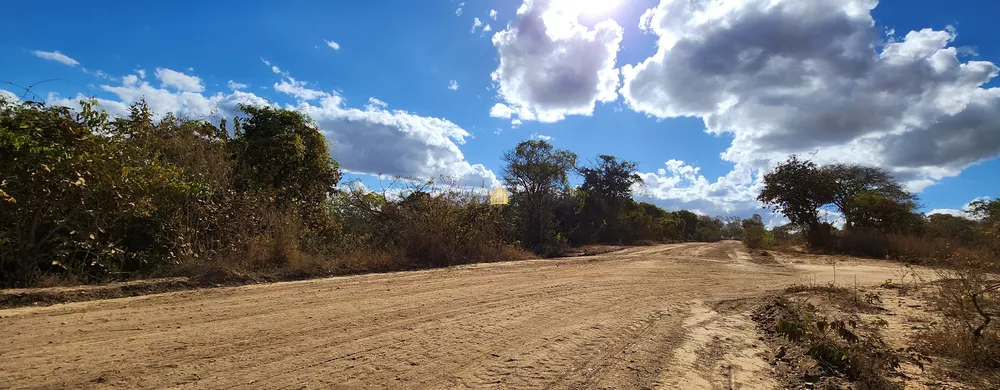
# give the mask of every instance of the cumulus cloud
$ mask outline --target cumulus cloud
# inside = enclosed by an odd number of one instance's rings
[[[975,218],[972,212],[971,203],[978,201],[989,201],[993,199],[988,196],[981,196],[983,197],[978,197],[967,203],[960,209],[952,209],[946,208],[934,209],[927,213],[927,215],[942,214],[946,214],[959,217],[970,218]]]
[[[270,104],[267,100],[253,94],[241,91],[234,91],[229,94],[217,93],[209,96],[199,92],[168,89],[164,87],[156,87],[145,81],[140,81],[132,77],[125,76],[120,86],[100,85],[100,89],[115,95],[119,100],[106,100],[98,99],[100,104],[114,114],[119,115],[124,112],[124,108],[143,99],[155,115],[162,115],[168,113],[173,113],[184,118],[202,119],[214,116],[223,117],[234,116],[236,107],[240,104],[262,106]],[[50,103],[72,107],[77,107],[72,104],[83,96],[79,95],[73,99],[54,99],[50,97]]]
[[[340,50],[340,46],[337,42],[330,40],[325,40],[326,44],[332,49],[336,51],[338,51]]]
[[[460,86],[456,80],[450,80],[449,82],[448,89],[454,91],[458,90]]]
[[[759,211],[762,207],[755,199],[762,185],[759,177],[755,179],[746,165],[739,165],[729,174],[710,181],[700,173],[701,168],[679,160],[671,159],[655,172],[639,173],[643,181],[636,189],[637,194],[655,199],[671,201],[687,208],[699,209],[714,214],[746,214]]]
[[[579,9],[566,0],[526,0],[517,11],[516,20],[493,36],[492,41],[499,54],[500,64],[491,76],[498,88],[498,96],[520,119],[553,122],[564,119],[568,115],[591,115],[597,102],[608,102],[616,100],[620,76],[615,64],[624,30],[613,20],[605,20],[590,28],[579,23]]]
[[[325,92],[318,90],[307,88],[305,83],[297,80],[291,77],[283,77],[281,81],[274,84],[274,88],[276,91],[291,95],[302,101],[309,101],[314,100],[328,95]]]
[[[178,91],[199,93],[204,91],[205,89],[200,78],[195,76],[188,75],[184,73],[165,68],[156,68],[154,73],[156,78],[161,81],[161,86],[177,89]]]
[[[31,53],[35,56],[44,59],[54,61],[70,66],[75,66],[79,65],[79,62],[72,58],[63,54],[58,51],[47,52],[45,51],[35,50]]]
[[[294,108],[307,114],[317,122],[324,133],[335,145],[332,154],[346,170],[360,173],[394,175],[422,178],[452,177],[470,186],[492,185],[497,182],[495,175],[481,164],[472,164],[467,161],[459,147],[470,134],[459,126],[444,119],[420,116],[401,110],[389,110],[385,103],[377,100],[361,109],[347,107],[340,95],[330,94],[315,104],[301,103]]]
[[[136,74],[140,77],[139,78],[145,79],[146,75],[146,74],[145,70],[141,69],[139,69],[135,70]]]
[[[489,16],[492,20],[496,20],[497,18],[498,13],[495,9],[491,9],[489,12]]]
[[[537,133],[533,133],[530,137],[530,139],[537,140],[549,141],[553,139],[554,138],[550,136]]]
[[[0,89],[0,101],[5,101],[11,103],[20,103],[20,98],[15,94],[11,92],[6,90]]]
[[[819,163],[854,162],[885,167],[917,191],[942,178],[955,175],[971,164],[998,156],[1000,148],[1000,89],[982,87],[999,73],[995,64],[983,61],[961,62],[959,50],[950,46],[956,35],[955,29],[911,31],[901,38],[880,33],[871,15],[876,0],[748,0],[723,2],[706,0],[661,0],[658,6],[644,13],[639,28],[658,37],[657,52],[638,64],[623,66],[622,96],[631,109],[658,118],[692,116],[702,118],[710,134],[730,133],[734,142],[720,157],[738,166],[728,177],[741,184],[730,189],[739,193],[754,183],[750,178],[793,153],[806,154]]]
[[[463,8],[465,4],[464,2],[461,2],[455,12],[456,16],[461,16],[463,12]]]
[[[963,210],[953,209],[934,209],[927,213],[927,215],[944,214],[950,215],[958,217],[962,217],[966,218],[968,217],[967,213]]]
[[[228,88],[234,91],[244,89],[248,87],[248,85],[243,83],[236,82],[230,79],[227,83]]]
[[[50,93],[46,99],[46,103],[53,106],[62,106],[69,107],[75,110],[80,110],[80,102],[84,100],[91,100],[92,98],[79,93],[74,98],[63,98],[57,93]],[[129,114],[129,105],[118,101],[97,98],[96,100],[98,107],[106,111],[113,116],[124,116]]]
[[[474,17],[474,22],[470,32],[474,34],[476,30],[483,25],[482,21],[477,17],[475,19]]]

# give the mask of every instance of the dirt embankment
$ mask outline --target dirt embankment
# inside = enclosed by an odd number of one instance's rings
[[[761,297],[791,284],[832,280],[826,265],[793,264],[785,259],[757,262],[734,241],[714,244],[694,243],[641,247],[588,257],[472,265],[446,269],[186,291],[118,299],[0,310],[0,387],[27,388],[317,388],[617,388],[769,388],[777,386],[764,357],[774,352],[758,341],[749,313]],[[894,268],[854,265],[837,268],[838,278],[873,285],[893,276]]]

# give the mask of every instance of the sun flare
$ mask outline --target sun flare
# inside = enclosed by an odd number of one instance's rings
[[[563,6],[583,14],[592,15],[604,15],[613,11],[619,7],[623,0],[562,0],[561,2]]]

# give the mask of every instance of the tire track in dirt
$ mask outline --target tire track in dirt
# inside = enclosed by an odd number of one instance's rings
[[[746,331],[742,309],[720,309],[711,302],[755,297],[803,278],[793,267],[761,266],[744,261],[739,243],[726,242],[713,244],[695,243],[641,247],[591,257],[472,265],[445,269],[179,292],[111,300],[0,310],[0,387],[23,388],[342,388],[346,389],[437,388],[682,388],[742,385],[746,388],[767,388],[767,376],[745,363],[753,348],[724,337]],[[677,375],[696,374],[680,382]]]

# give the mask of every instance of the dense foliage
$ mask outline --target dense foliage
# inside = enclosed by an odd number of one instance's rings
[[[216,124],[201,120],[183,120],[170,115],[158,118],[142,102],[133,106],[128,116],[114,119],[87,100],[78,111],[31,102],[22,103],[0,102],[0,235],[0,287],[96,282],[171,274],[212,275],[225,278],[258,274],[312,275],[419,268],[524,257],[520,247],[546,256],[563,254],[569,246],[598,243],[621,244],[692,240],[713,241],[736,235],[723,220],[683,211],[669,212],[654,205],[633,201],[632,190],[640,182],[635,163],[601,155],[592,166],[577,166],[577,155],[542,141],[524,141],[505,154],[504,184],[511,195],[509,205],[490,205],[480,190],[405,179],[379,193],[356,184],[341,185],[339,168],[316,124],[299,112],[269,107],[241,107],[236,118]],[[571,187],[570,176],[579,174],[582,185]]]
[[[812,162],[793,156],[764,176],[764,186],[758,199],[784,215],[791,221],[789,228],[804,236],[812,248],[876,257],[895,257],[913,260],[945,259],[957,247],[1000,254],[997,247],[1000,218],[991,216],[1000,215],[1000,200],[978,200],[970,204],[965,217],[942,214],[925,215],[916,211],[919,207],[917,195],[909,192],[884,169],[857,165],[838,164],[820,167]],[[824,210],[844,218],[840,228],[819,219]],[[776,242],[791,239],[787,231],[779,232],[774,228]]]

